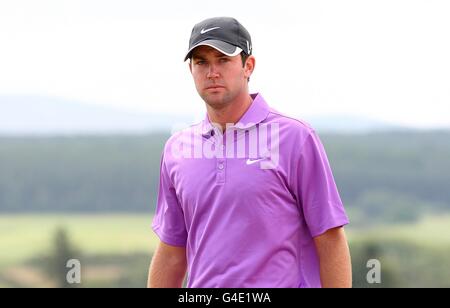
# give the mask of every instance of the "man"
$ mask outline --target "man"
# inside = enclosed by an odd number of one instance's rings
[[[166,144],[161,163],[159,194],[153,228],[161,241],[150,266],[149,287],[181,287],[188,272],[187,286],[193,288],[351,287],[351,270],[349,250],[343,228],[348,222],[324,149],[316,133],[308,124],[283,115],[268,106],[261,94],[249,94],[248,83],[255,67],[250,34],[237,20],[230,18],[212,18],[197,24],[192,31],[189,49],[185,60],[190,60],[189,67],[199,94],[206,103],[207,115],[204,121],[172,136]]]

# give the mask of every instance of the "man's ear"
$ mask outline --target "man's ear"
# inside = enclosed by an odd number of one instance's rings
[[[193,61],[189,60],[189,68],[192,75],[192,62]]]
[[[256,60],[254,56],[249,56],[246,61],[244,68],[244,72],[245,76],[247,79],[250,78],[255,68],[256,62]]]

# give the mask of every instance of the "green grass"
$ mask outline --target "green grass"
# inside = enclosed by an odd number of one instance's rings
[[[124,255],[136,253],[152,253],[159,241],[151,229],[152,215],[125,215],[121,214],[113,215],[79,215],[67,214],[65,215],[0,215],[0,268],[18,264],[47,253],[52,245],[55,230],[60,226],[64,227],[68,232],[71,241],[84,255],[96,255],[109,254]],[[349,241],[355,243],[370,240],[374,242],[399,241],[416,245],[420,247],[429,248],[450,247],[450,216],[429,216],[414,224],[393,225],[366,229],[352,229],[351,226],[347,229]]]
[[[147,214],[135,215],[79,215],[68,214],[64,215],[0,215],[0,287],[23,286],[35,286],[37,279],[50,283],[47,276],[38,277],[32,273],[28,277],[22,273],[29,267],[39,271],[43,268],[26,262],[41,257],[49,253],[54,241],[53,237],[58,227],[64,227],[67,231],[71,242],[82,252],[87,270],[83,286],[145,286],[149,257],[156,247],[158,239],[151,229],[152,216]],[[352,257],[360,284],[364,286],[364,278],[367,272],[365,265],[368,257],[380,258],[385,266],[387,282],[390,277],[395,277],[395,281],[391,279],[391,286],[448,286],[448,264],[447,257],[450,250],[450,215],[446,216],[428,216],[413,224],[390,225],[367,228],[347,228],[348,237],[352,248]],[[111,268],[118,270],[115,280],[111,278],[98,282],[91,277],[108,277],[107,273],[116,273]],[[366,256],[367,248],[375,244],[374,255]]]
[[[426,216],[416,223],[410,224],[401,224],[375,227],[365,230],[360,230],[349,228],[348,233],[349,240],[352,242],[357,242],[371,240],[374,242],[395,241],[403,242],[413,244],[425,248],[437,248],[450,247],[450,215],[445,215],[441,216]]]
[[[94,255],[99,254],[129,254],[142,252],[149,253],[155,249],[158,240],[151,229],[152,216],[143,214],[139,215],[79,215],[68,214],[64,215],[0,215],[0,267],[21,263],[25,261],[47,253],[52,246],[55,230],[60,226],[65,228],[68,232],[71,242],[84,254]]]

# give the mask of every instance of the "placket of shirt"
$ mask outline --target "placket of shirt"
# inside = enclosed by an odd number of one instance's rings
[[[217,131],[214,140],[215,138],[215,146],[221,147],[215,152],[220,152],[222,153],[222,157],[216,157],[216,183],[219,184],[224,184],[226,181],[227,162],[226,157],[226,150],[225,146],[226,142],[226,134],[222,134],[222,132],[218,131]]]

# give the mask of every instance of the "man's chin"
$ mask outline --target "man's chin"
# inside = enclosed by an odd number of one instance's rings
[[[224,95],[219,95],[210,94],[203,96],[203,100],[204,100],[206,104],[214,108],[219,108],[224,106],[228,104],[228,102]]]

